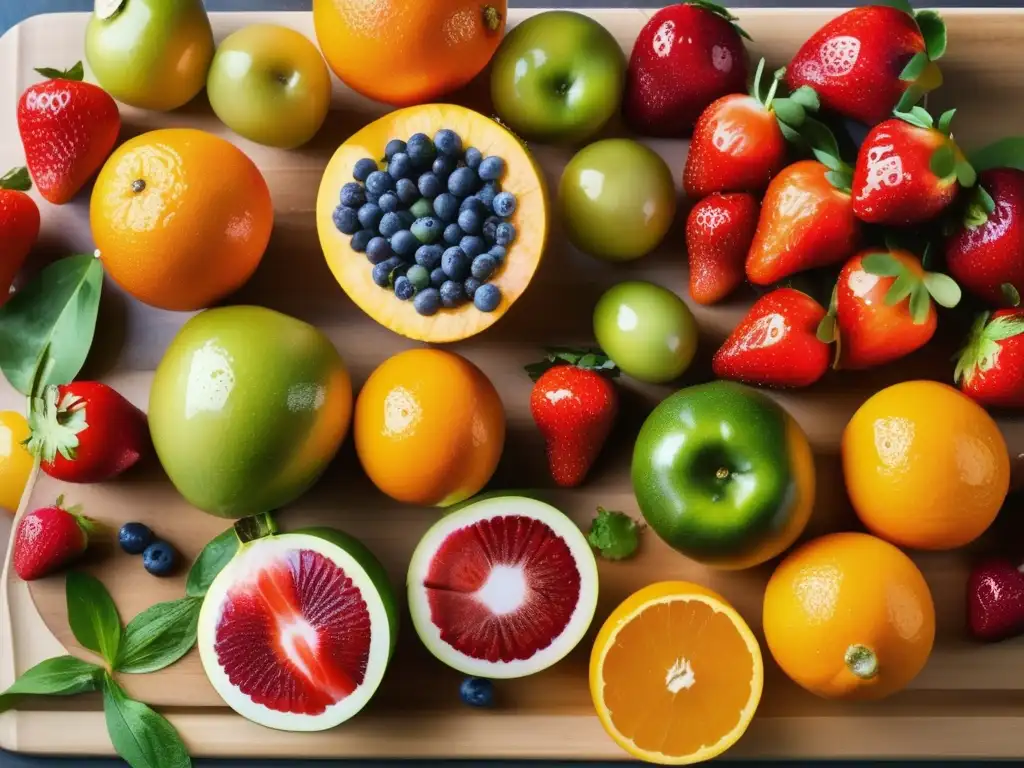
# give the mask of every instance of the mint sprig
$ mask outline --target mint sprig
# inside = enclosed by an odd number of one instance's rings
[[[588,542],[607,560],[624,560],[634,555],[639,545],[639,535],[640,527],[634,519],[619,511],[610,511],[598,506],[597,515],[592,522],[587,536]]]
[[[186,748],[177,732],[167,719],[143,703],[130,699],[111,674],[105,674],[102,683],[105,719],[112,744],[120,756],[133,768],[189,768],[192,764]]]
[[[136,674],[155,672],[174,663],[186,655],[196,644],[199,614],[202,604],[202,597],[187,597],[176,600],[158,603],[138,614],[127,626],[115,667],[118,672]]]
[[[63,655],[45,660],[27,670],[5,691],[0,696],[0,713],[12,709],[23,695],[46,695],[65,696],[97,690],[103,674],[103,667],[68,655]]]
[[[115,605],[108,591],[100,581],[91,575],[75,571],[67,573],[66,582],[66,595],[68,619],[74,637],[84,647],[100,655],[108,664],[113,665],[116,661],[123,633],[120,618]]]

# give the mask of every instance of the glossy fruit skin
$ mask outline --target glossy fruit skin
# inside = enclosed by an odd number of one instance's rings
[[[59,499],[56,505],[35,510],[21,518],[14,533],[12,563],[17,574],[24,581],[31,581],[46,576],[80,557],[88,547],[90,521],[64,508]]]
[[[313,18],[317,40],[329,66],[346,85],[366,97],[394,106],[403,106],[431,102],[464,86],[485,68],[502,40],[507,14],[506,0],[489,0],[485,3],[468,0],[434,0],[428,3],[403,0],[313,0]]]
[[[961,391],[985,407],[1024,408],[1024,309],[1002,309],[978,318],[956,370],[955,377]]]
[[[481,370],[460,355],[438,349],[417,348],[394,355],[375,369],[359,393],[355,406],[354,431],[356,451],[364,471],[382,492],[401,502],[426,506],[446,507],[468,499],[482,489],[490,479],[502,454],[505,436],[505,411],[496,389]]]
[[[976,403],[952,387],[933,381],[904,381],[876,393],[857,410],[843,432],[842,457],[847,490],[854,510],[870,532],[900,546],[916,549],[945,550],[961,547],[979,537],[997,516],[1009,489],[1010,464],[1006,443],[995,421]]]
[[[713,304],[725,298],[745,281],[745,264],[758,222],[760,203],[753,195],[745,193],[712,193],[695,204],[688,215],[685,232],[689,269],[690,296],[699,304]]]
[[[214,54],[214,40],[210,23],[201,0],[126,0],[116,14],[105,20],[93,15],[87,26],[85,44],[86,58],[100,85],[116,99],[126,104],[144,109],[166,111],[177,109],[193,99],[205,85],[207,73]]]
[[[1020,290],[1024,283],[1024,227],[1021,222],[1024,211],[1024,171],[1006,168],[988,170],[979,175],[978,183],[993,197],[995,209],[986,222],[972,229],[961,221],[945,241],[946,264],[950,275],[963,287],[992,306],[1005,306],[1007,301],[1002,291],[1002,285],[1008,283]]]
[[[873,224],[896,226],[917,224],[935,219],[953,202],[960,188],[955,178],[947,180],[938,178],[929,168],[933,153],[948,142],[948,138],[937,130],[920,128],[896,118],[877,124],[869,133],[858,153],[851,190],[854,214],[862,221]]]
[[[167,541],[157,540],[147,546],[142,555],[144,569],[152,575],[159,577],[169,576],[174,571],[178,558],[176,550]]]
[[[677,137],[689,135],[702,111],[715,100],[728,94],[747,92],[748,56],[742,40],[730,22],[707,10],[687,3],[676,3],[657,11],[643,27],[634,44],[629,63],[623,108],[626,121],[634,131],[650,136]]]
[[[269,242],[274,216],[268,185],[254,162],[232,144],[212,134],[194,129],[162,129],[140,135],[119,146],[101,171],[92,194],[90,217],[93,236],[107,274],[132,296],[154,307],[179,311],[193,311],[206,308],[239,289],[255,273]]]
[[[0,507],[14,514],[18,508],[33,467],[33,459],[22,443],[29,437],[29,426],[24,416],[16,411],[0,411]]]
[[[909,297],[894,305],[887,304],[885,297],[896,278],[871,274],[863,269],[862,259],[876,250],[862,251],[849,260],[840,271],[836,292],[836,315],[839,337],[837,368],[852,369],[866,369],[886,364],[910,354],[928,343],[934,335],[937,327],[937,313],[933,302],[929,297],[929,310],[923,323],[915,323],[911,314]],[[924,271],[920,259],[907,251],[895,250],[888,252],[912,274],[923,277]]]
[[[644,145],[629,139],[605,139],[589,145],[577,153],[564,168],[559,187],[559,207],[568,238],[573,245],[585,253],[610,261],[625,261],[640,258],[656,248],[667,234],[676,213],[676,192],[670,169],[659,155]]]
[[[766,588],[763,607],[763,627],[770,652],[783,671],[805,689],[821,697],[854,700],[877,700],[905,688],[923,669],[931,653],[935,635],[935,611],[931,593],[923,575],[911,559],[892,544],[863,533],[835,533],[810,541],[786,557],[774,572]],[[844,659],[850,646],[864,646],[877,658],[877,674],[867,680],[851,672]]]
[[[481,708],[491,707],[494,702],[494,689],[492,680],[476,677],[465,677],[461,683],[459,690],[460,697],[465,704],[472,707]]]
[[[761,297],[754,303],[749,312],[715,354],[713,360],[713,373],[719,378],[772,387],[806,387],[818,381],[828,369],[832,356],[830,346],[816,337],[817,327],[827,312],[817,301],[801,291],[790,288],[779,288]]]
[[[331,95],[330,75],[318,49],[302,34],[290,28],[272,24],[254,24],[232,33],[218,45],[207,78],[207,94],[214,112],[227,126],[240,135],[257,143],[287,149],[296,148],[309,142],[320,129],[328,113]]]
[[[40,226],[40,213],[35,201],[24,192],[19,190],[0,188],[0,239],[4,244],[4,250],[0,255],[0,307],[7,301],[11,287],[17,274],[24,264],[38,237]]]
[[[323,473],[348,432],[352,406],[352,385],[343,361],[329,340],[317,328],[283,314],[262,307],[232,306],[203,311],[186,322],[169,346],[156,371],[150,393],[148,417],[155,450],[172,483],[190,504],[218,517],[239,518],[281,508],[303,494]]]
[[[639,506],[648,524],[664,541],[688,557],[709,566],[728,569],[748,568],[775,557],[790,546],[805,528],[813,508],[815,485],[813,456],[804,431],[783,408],[761,392],[735,382],[717,381],[681,389],[658,405],[641,427],[632,458],[632,482]]]
[[[889,117],[909,84],[900,79],[900,74],[914,54],[925,51],[925,42],[913,18],[901,10],[883,6],[867,6],[852,9],[836,17],[824,25],[802,45],[786,69],[785,83],[793,90],[803,85],[811,86],[818,94],[823,108],[868,125],[874,125]]]
[[[598,344],[624,373],[640,381],[651,383],[666,383],[679,377],[692,362],[697,346],[697,324],[689,308],[677,295],[658,285],[643,281],[626,281],[613,286],[602,295],[594,309],[594,333]]]
[[[970,572],[967,587],[967,622],[971,635],[977,640],[985,642],[995,642],[1017,636],[1024,631],[1024,578],[1019,567],[1005,558],[993,557],[980,562]]]
[[[804,160],[788,166],[771,181],[763,199],[757,228],[746,264],[746,273],[749,280],[756,285],[769,285],[798,272],[839,263],[850,257],[856,249],[860,236],[860,226],[853,212],[850,195],[832,186],[826,178],[827,168],[818,161]]]
[[[550,143],[582,143],[598,132],[616,112],[623,90],[626,64],[624,54],[612,34],[595,20],[574,11],[556,10],[543,12],[524,20],[509,32],[494,57],[490,78],[491,98],[498,116],[514,131],[525,138]]]
[[[129,522],[121,526],[118,533],[118,542],[124,552],[131,555],[141,555],[154,540],[153,531],[143,523]]]
[[[717,192],[762,192],[777,173],[786,165],[787,144],[775,115],[753,96],[742,94],[732,94],[718,99],[702,112],[695,126],[684,169],[683,184],[687,196],[696,199]]]

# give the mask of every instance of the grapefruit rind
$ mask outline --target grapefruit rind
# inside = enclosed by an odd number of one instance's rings
[[[362,710],[379,687],[394,649],[397,635],[397,616],[396,601],[384,577],[384,570],[362,545],[344,534],[328,529],[310,529],[306,531],[267,537],[242,545],[235,557],[218,575],[207,592],[200,612],[197,636],[201,662],[211,684],[227,705],[237,713],[257,724],[284,731],[305,732],[325,730],[337,726]],[[312,715],[274,711],[254,702],[232,684],[217,658],[214,640],[227,592],[235,584],[248,580],[268,565],[299,549],[312,551],[321,555],[343,570],[360,592],[369,612],[371,628],[369,656],[363,681],[352,693],[319,715]]]
[[[413,625],[424,646],[439,660],[463,674],[493,679],[517,678],[537,673],[557,663],[577,646],[589,628],[596,610],[598,594],[598,574],[596,560],[586,538],[574,522],[555,507],[535,499],[522,496],[491,496],[480,500],[467,502],[449,512],[429,529],[418,544],[411,558],[407,581],[408,602]],[[580,590],[576,607],[566,626],[550,645],[538,651],[528,659],[494,662],[472,658],[455,649],[441,638],[441,630],[432,622],[424,579],[434,554],[449,535],[460,529],[488,519],[507,515],[533,518],[545,524],[564,541],[574,559],[580,574]]]

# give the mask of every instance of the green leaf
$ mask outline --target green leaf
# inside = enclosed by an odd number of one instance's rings
[[[901,81],[910,82],[916,81],[923,73],[929,64],[928,55],[924,52],[918,52],[910,59],[901,72],[899,77]]]
[[[1020,335],[1024,333],[1024,318],[1022,318],[1018,315],[1004,315],[994,319],[985,326],[984,331],[985,338],[995,341],[1000,341]]]
[[[868,254],[864,256],[861,261],[861,266],[864,271],[870,274],[887,277],[896,277],[903,273],[904,269],[903,264],[890,253],[880,252]]]
[[[98,259],[90,255],[80,255],[62,259],[45,268],[0,309],[0,370],[15,389],[27,396],[33,393],[37,368],[41,370],[37,385],[37,390],[49,384],[63,384],[71,382],[79,372],[86,359],[94,336],[102,283],[103,271]]]
[[[915,289],[920,284],[918,279],[907,270],[903,270],[896,278],[884,297],[885,304],[891,306],[895,306],[907,298]]]
[[[909,307],[912,320],[915,324],[921,325],[926,321],[931,304],[929,293],[920,282],[911,293],[910,303]]]
[[[203,597],[216,577],[230,561],[238,551],[240,543],[233,526],[212,539],[203,549],[192,565],[188,573],[185,592],[188,597]]]
[[[1024,171],[1024,137],[1017,136],[1004,138],[973,153],[968,158],[971,165],[978,174],[994,168],[1011,168]]]
[[[801,135],[808,145],[818,161],[826,165],[830,170],[837,171],[843,167],[840,151],[835,136],[827,125],[811,117],[806,117],[800,129]]]
[[[122,627],[116,607],[109,593],[101,581],[90,575],[82,572],[72,571],[66,575],[66,593],[69,624],[76,639],[82,646],[101,655],[112,666],[117,658],[122,636]]]
[[[636,551],[639,545],[639,530],[636,521],[622,512],[610,511],[598,506],[596,518],[592,521],[587,539],[590,545],[599,551],[602,557],[611,560],[621,560],[631,557]]]
[[[956,162],[954,149],[950,144],[944,143],[932,153],[929,165],[931,172],[940,179],[945,179],[954,175],[956,171]]]
[[[1010,283],[1003,283],[1000,288],[1002,295],[1009,306],[1016,307],[1020,305],[1021,297],[1016,287]]]
[[[806,117],[806,113],[804,107],[795,101],[788,99],[776,99],[773,103],[772,108],[780,122],[784,123],[797,128],[802,125]]]
[[[938,131],[944,134],[949,135],[951,123],[956,113],[957,109],[950,109],[940,115],[939,119],[936,125]]]
[[[63,696],[96,690],[104,670],[96,665],[69,655],[65,655],[45,660],[27,670],[5,691],[0,696],[0,713],[15,706],[21,695],[56,695]]]
[[[938,304],[946,308],[952,308],[958,305],[962,297],[961,289],[955,281],[946,274],[934,272],[928,272],[924,275],[923,282],[927,291]]]
[[[737,33],[748,40],[753,40],[744,30],[735,23],[739,19],[734,15],[725,7],[714,0],[686,0],[687,4],[702,8],[730,22],[730,23]]]
[[[926,90],[915,84],[909,84],[894,109],[894,113],[904,114],[910,111],[913,107],[919,103]]]
[[[938,11],[925,9],[917,12],[915,18],[925,41],[927,56],[932,61],[936,61],[942,58],[946,52],[948,39],[946,25]]]
[[[778,122],[779,128],[787,142],[794,144],[804,144],[804,139],[800,132],[796,129],[782,122]]]
[[[801,105],[805,110],[814,112],[820,110],[820,101],[818,95],[814,89],[807,85],[803,85],[798,88],[789,95],[789,99]]]
[[[853,178],[852,173],[848,169],[842,170],[830,170],[825,175],[826,180],[834,187],[839,190],[849,192],[851,187]]]
[[[68,70],[63,70],[45,67],[34,69],[37,73],[49,79],[60,79],[81,82],[84,78],[84,69],[82,61],[79,61]]]
[[[31,189],[31,178],[26,167],[17,167],[12,169],[0,178],[0,189],[16,191],[27,191]]]
[[[914,12],[913,8],[908,0],[874,0],[873,5],[881,5],[895,8],[913,16]]]
[[[995,204],[994,200],[988,192],[983,186],[979,185],[975,187],[975,192],[976,198],[984,212],[989,215],[995,212]]]
[[[977,175],[973,167],[965,160],[958,160],[955,164],[955,173],[958,183],[964,188],[969,188],[974,186],[977,180]]]
[[[826,344],[834,342],[836,338],[836,331],[837,327],[835,315],[831,313],[827,313],[821,320],[816,330],[816,338]]]
[[[174,727],[162,716],[143,703],[130,699],[113,678],[109,674],[104,676],[103,685],[104,712],[109,735],[114,749],[132,768],[189,768],[192,764],[186,748]]]
[[[195,597],[187,597],[176,600],[158,603],[138,614],[126,627],[115,670],[120,672],[137,674],[153,672],[171,665],[187,654],[195,644],[198,620],[203,598]]]
[[[930,129],[934,127],[934,123],[930,114],[920,106],[914,106],[908,111],[894,111],[894,115],[898,118],[914,126],[925,129]]]

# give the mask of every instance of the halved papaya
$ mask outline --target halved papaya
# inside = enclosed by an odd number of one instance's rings
[[[416,340],[439,343],[459,341],[482,331],[497,321],[528,287],[545,249],[548,227],[548,193],[540,168],[518,138],[497,122],[468,108],[447,104],[430,104],[397,110],[362,128],[339,147],[327,166],[320,185],[317,204],[317,227],[324,256],[337,281],[354,303],[377,322],[403,336]],[[351,248],[351,237],[338,231],[332,218],[343,185],[353,181],[353,166],[362,158],[383,159],[386,145],[391,139],[406,140],[418,132],[431,137],[446,127],[460,135],[464,147],[477,147],[485,156],[494,155],[503,158],[507,168],[500,187],[517,198],[517,209],[509,220],[516,228],[516,236],[499,271],[490,280],[501,292],[501,302],[494,312],[481,312],[470,301],[454,308],[444,308],[429,317],[418,314],[412,301],[401,301],[393,292],[375,285],[367,256]]]

